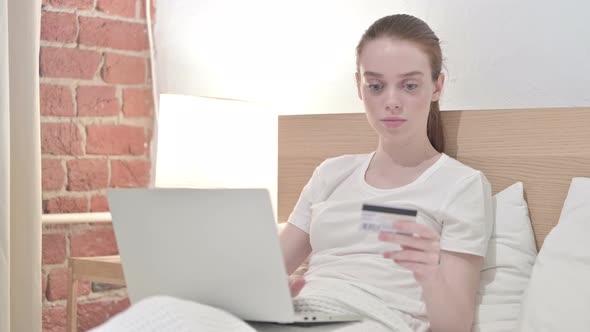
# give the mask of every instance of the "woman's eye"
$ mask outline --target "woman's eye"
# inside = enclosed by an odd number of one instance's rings
[[[368,87],[371,91],[377,92],[383,89],[383,85],[381,84],[369,84]]]
[[[407,83],[402,86],[405,88],[405,89],[410,91],[415,89],[419,86],[417,84],[413,83]]]

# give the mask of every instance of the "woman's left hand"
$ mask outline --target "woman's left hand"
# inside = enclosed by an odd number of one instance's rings
[[[415,278],[420,283],[435,279],[439,277],[440,259],[440,235],[429,226],[414,222],[404,221],[396,221],[393,226],[396,231],[405,233],[385,232],[381,231],[378,238],[382,241],[399,244],[402,249],[400,250],[387,251],[383,253],[384,257],[392,260],[399,265],[413,272]]]

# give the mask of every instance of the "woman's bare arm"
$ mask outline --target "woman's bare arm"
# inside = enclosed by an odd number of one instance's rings
[[[297,227],[290,224],[287,224],[280,233],[280,244],[288,275],[291,275],[307,258],[310,254],[312,250],[308,234]]]

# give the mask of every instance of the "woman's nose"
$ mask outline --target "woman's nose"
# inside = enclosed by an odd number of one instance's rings
[[[392,88],[391,88],[386,91],[385,98],[385,108],[387,111],[394,112],[400,111],[402,107],[401,106],[401,102],[396,90]]]

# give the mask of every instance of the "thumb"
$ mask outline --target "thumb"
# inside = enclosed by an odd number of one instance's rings
[[[294,297],[296,297],[304,286],[305,284],[305,280],[302,278],[297,278],[289,281],[289,287],[291,292],[291,296]]]

